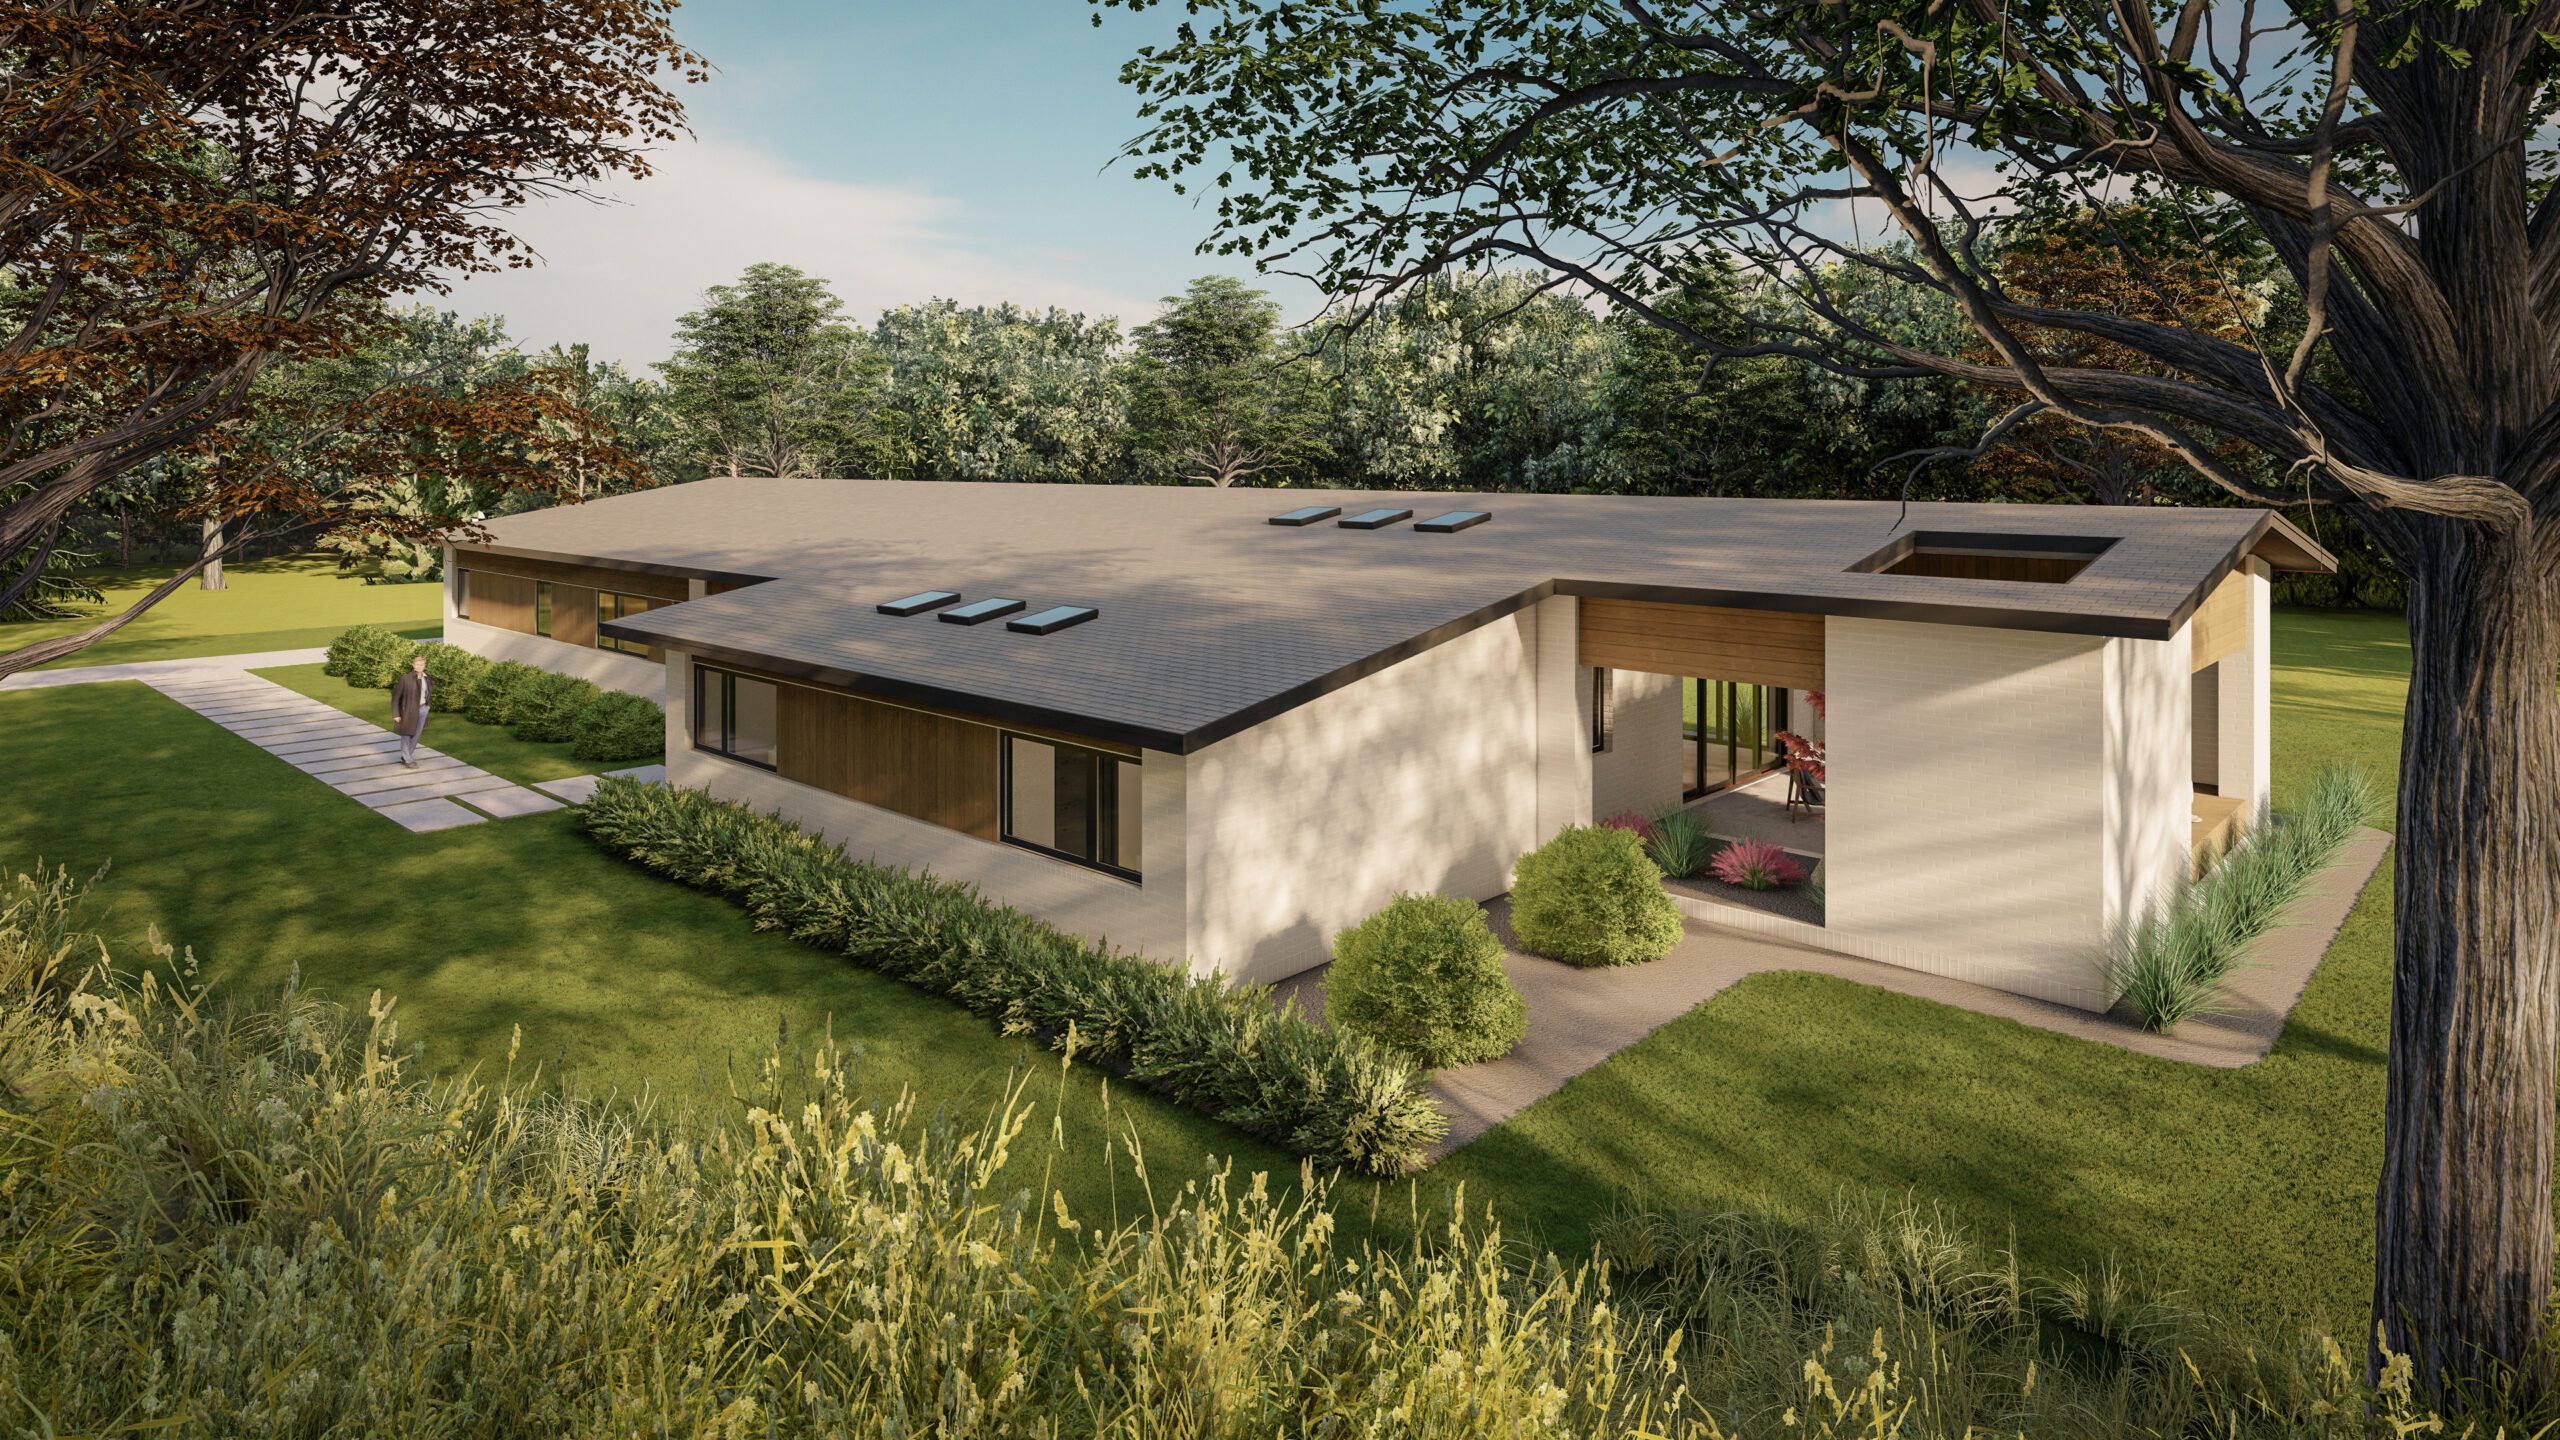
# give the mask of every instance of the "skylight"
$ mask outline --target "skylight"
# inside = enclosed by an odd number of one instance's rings
[[[1267,523],[1278,526],[1295,527],[1307,526],[1340,514],[1339,507],[1309,505],[1295,509],[1270,517]]]
[[[1849,567],[1851,572],[1911,577],[2053,584],[2067,583],[2115,543],[2117,538],[1999,532],[1918,531],[1901,537]]]
[[[1415,523],[1414,530],[1428,533],[1455,533],[1483,524],[1491,518],[1489,512],[1470,510],[1457,510]]]
[[[964,625],[975,625],[1023,610],[1026,602],[1010,598],[988,598],[942,612],[937,618],[943,622]]]
[[[960,593],[946,590],[928,590],[879,604],[876,608],[879,613],[896,616],[908,616],[936,609],[960,599]]]
[[[1007,622],[1007,630],[1034,635],[1044,635],[1094,619],[1098,616],[1098,610],[1092,607],[1076,605],[1058,605]]]
[[[1379,508],[1341,519],[1336,523],[1342,528],[1369,530],[1380,529],[1410,517],[1413,512],[1408,509]]]

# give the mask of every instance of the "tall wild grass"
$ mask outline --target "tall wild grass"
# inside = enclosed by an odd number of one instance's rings
[[[1067,1139],[1035,1124],[1027,1081],[973,1126],[858,1102],[839,1053],[769,1058],[727,1120],[665,1123],[633,1107],[558,1099],[529,1076],[428,1081],[410,1073],[388,998],[353,1013],[294,994],[246,1005],[155,978],[119,979],[73,921],[76,889],[60,876],[18,885],[0,916],[0,1435],[399,1436],[903,1436],[1260,1440],[1264,1437],[1789,1437],[2410,1436],[2427,1423],[2397,1371],[2375,1391],[2334,1344],[2256,1354],[2195,1318],[2026,1282],[1914,1208],[1843,1213],[1812,1229],[1750,1217],[1622,1218],[1590,1261],[1529,1254],[1464,1202],[1416,1222],[1412,1243],[1347,1244],[1338,1235],[1329,1182],[1309,1170],[1286,1188],[1218,1166],[1159,1177],[1128,1147],[1150,1203],[1125,1223],[1070,1213],[1044,1179]]]
[[[2277,821],[2261,814],[2239,841],[2196,880],[2180,884],[2116,938],[2102,967],[2108,981],[2140,1015],[2146,1028],[2166,1032],[2187,1019],[2220,1012],[2223,982],[2241,965],[2247,948],[2270,930],[2359,827],[2370,822],[2382,803],[2371,783],[2357,767],[2333,764],[2321,770],[2308,787],[2297,810]]]

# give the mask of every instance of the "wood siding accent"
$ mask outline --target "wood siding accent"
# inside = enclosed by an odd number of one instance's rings
[[[2250,578],[2245,568],[2229,574],[2207,597],[2191,619],[2192,669],[2201,670],[2242,649],[2249,635],[2248,595]]]
[[[778,773],[784,778],[990,841],[999,840],[1000,800],[999,731],[989,726],[786,682],[779,691]]]
[[[531,579],[496,573],[472,571],[465,567],[467,594],[468,619],[475,623],[524,634],[535,634],[535,582]]]
[[[686,579],[606,566],[569,564],[456,549],[456,566],[474,573],[508,575],[594,589],[605,589],[675,601],[689,599],[690,585]]]
[[[596,592],[593,588],[552,582],[550,589],[552,629],[550,638],[563,643],[592,648],[596,642]]]
[[[1586,597],[1579,602],[1578,660],[1583,665],[1813,690],[1824,689],[1824,618],[1818,615]]]

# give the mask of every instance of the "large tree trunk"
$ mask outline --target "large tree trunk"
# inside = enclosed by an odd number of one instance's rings
[[[2532,1393],[2549,1385],[2536,1344],[2552,1293],[2555,1012],[2560,1010],[2560,753],[2560,642],[2549,568],[2529,538],[2504,538],[2448,522],[2425,522],[2428,534],[2405,547],[2413,669],[2403,741],[2395,872],[2397,925],[2383,1169],[2377,1193],[2375,1318],[2392,1349],[2414,1356],[2423,1385],[2441,1399],[2443,1381],[2512,1367]]]
[[[223,528],[220,519],[208,518],[203,521],[203,553],[210,555],[219,553],[224,543]],[[199,574],[199,588],[206,590],[221,590],[226,588],[222,561],[217,558],[207,562]]]

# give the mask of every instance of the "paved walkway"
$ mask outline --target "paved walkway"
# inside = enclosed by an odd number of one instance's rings
[[[0,690],[37,689],[117,681],[142,681],[148,683],[160,678],[192,679],[207,671],[242,671],[321,663],[328,657],[325,647],[299,649],[206,657],[26,671],[0,679]]]
[[[1527,1002],[1528,1028],[1519,1046],[1497,1061],[1437,1071],[1431,1089],[1452,1121],[1448,1139],[1431,1154],[1436,1161],[1744,978],[1769,971],[1823,973],[2143,1054],[2219,1068],[2239,1068],[2263,1058],[2389,846],[2386,833],[2362,830],[2278,928],[2253,948],[2248,965],[2225,984],[2226,1014],[2191,1020],[2169,1035],[2153,1034],[2121,1014],[2097,1014],[1693,919],[1684,940],[1659,962],[1587,971],[1511,949],[1505,967]],[[1323,969],[1319,967],[1276,987],[1320,1020]],[[1510,943],[1505,901],[1487,905],[1497,933]]]

